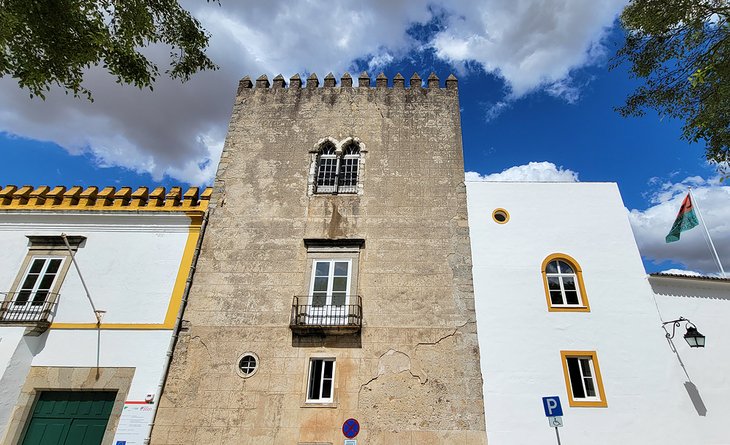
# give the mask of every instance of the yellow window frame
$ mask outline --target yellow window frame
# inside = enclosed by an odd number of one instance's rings
[[[563,368],[567,394],[570,407],[608,407],[599,364],[596,351],[560,351],[561,355],[561,360]],[[574,400],[573,395],[568,368],[567,358],[590,358],[593,366],[594,374],[593,378],[598,392],[598,397],[600,400],[591,401],[585,400]]]
[[[575,259],[568,255],[563,253],[554,253],[545,258],[541,266],[541,270],[548,311],[551,312],[590,312],[590,306],[585,287],[581,268],[579,264]],[[582,305],[580,306],[553,306],[550,295],[546,270],[548,264],[556,260],[561,260],[570,264],[574,268]]]

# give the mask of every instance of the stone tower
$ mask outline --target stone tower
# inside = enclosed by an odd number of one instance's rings
[[[287,84],[283,78],[241,79],[215,184],[208,224],[188,301],[183,324],[153,430],[152,444],[343,444],[343,422],[352,417],[360,423],[357,444],[486,444],[485,425],[471,272],[457,80],[450,75],[443,88],[433,73],[424,85],[415,73],[408,88],[401,74],[389,81],[382,73],[371,87],[369,75],[362,73],[356,88],[347,73],[338,84],[330,73],[321,85],[313,73],[304,85],[297,74]]]

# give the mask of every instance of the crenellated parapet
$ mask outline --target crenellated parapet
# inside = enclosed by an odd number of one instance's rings
[[[158,211],[202,213],[207,210],[213,188],[204,188],[201,193],[200,187],[191,187],[185,190],[181,187],[172,187],[168,190],[164,187],[158,187],[150,191],[148,187],[140,187],[134,190],[130,187],[107,187],[101,188],[94,186],[89,187],[73,186],[69,188],[62,186],[51,187],[47,186],[22,186],[8,185],[0,190],[0,210],[60,210],[125,211]]]
[[[250,89],[285,89],[294,90],[305,89],[310,90],[319,88],[328,89],[336,88],[345,89],[354,88],[359,89],[372,89],[371,76],[366,72],[362,72],[358,77],[358,85],[353,87],[353,78],[349,73],[345,72],[340,79],[338,84],[336,77],[330,72],[324,78],[322,84],[315,73],[309,75],[304,84],[299,74],[292,76],[287,83],[284,77],[280,74],[274,77],[272,84],[266,75],[261,75],[253,82],[248,75],[241,79],[238,86],[238,94]],[[399,72],[391,80],[381,72],[375,79],[374,85],[376,89],[425,89],[439,89],[454,90],[458,89],[458,79],[452,74],[448,75],[442,87],[439,77],[433,72],[427,78],[425,84],[417,72],[413,74],[406,85],[406,79]]]

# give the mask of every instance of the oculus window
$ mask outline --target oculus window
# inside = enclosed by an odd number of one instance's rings
[[[258,369],[258,365],[259,361],[257,355],[251,352],[247,352],[240,356],[237,365],[237,372],[241,377],[246,378],[250,377],[254,375]]]

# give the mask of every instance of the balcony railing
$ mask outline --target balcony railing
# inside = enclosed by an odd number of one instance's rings
[[[44,291],[42,292],[35,292],[21,291],[23,292],[5,293],[0,293],[0,320],[0,324],[9,324],[44,327],[47,328],[50,324],[52,319],[55,314],[55,310],[58,299],[58,294]]]
[[[346,304],[341,305],[329,304],[312,304],[312,296],[295,296],[293,300],[290,325],[291,330],[298,334],[322,333],[339,334],[350,334],[360,332],[362,325],[362,311],[361,296],[351,295],[345,298]]]

